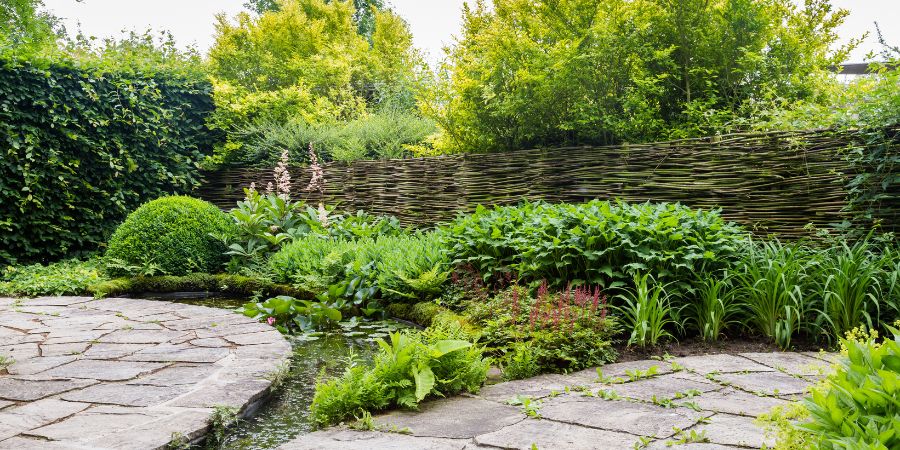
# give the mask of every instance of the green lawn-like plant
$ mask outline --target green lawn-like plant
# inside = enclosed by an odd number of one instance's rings
[[[469,337],[457,327],[436,327],[421,333],[405,331],[391,334],[389,341],[379,339],[379,351],[370,367],[354,363],[338,378],[317,381],[315,394],[310,409],[312,422],[318,426],[325,426],[390,407],[416,408],[421,401],[429,397],[450,395],[463,391],[477,393],[486,377],[488,362],[482,358],[482,349],[468,341]]]
[[[674,338],[668,329],[677,324],[672,316],[678,311],[671,306],[670,295],[666,292],[665,286],[650,279],[650,274],[642,274],[636,273],[633,278],[634,288],[626,289],[625,293],[616,296],[622,301],[622,305],[613,305],[613,310],[620,314],[622,323],[626,330],[630,330],[628,345],[635,345],[640,347],[655,346],[664,338]]]

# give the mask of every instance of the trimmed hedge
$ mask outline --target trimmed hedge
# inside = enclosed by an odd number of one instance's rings
[[[301,298],[312,299],[315,295],[294,288],[288,285],[277,284],[253,278],[238,275],[194,273],[184,276],[166,276],[119,278],[102,282],[89,286],[86,292],[98,297],[131,295],[149,293],[198,292],[215,292],[226,296],[243,297],[250,297],[258,293],[264,296],[272,296],[285,295]]]
[[[108,261],[140,268],[154,265],[166,275],[183,275],[194,272],[201,273],[216,273],[227,262],[226,247],[222,240],[214,236],[229,236],[237,233],[237,227],[226,214],[210,203],[185,196],[170,196],[151,201],[134,211],[116,231],[110,239],[105,257]],[[125,275],[126,271],[110,267],[112,275]]]
[[[0,61],[0,235],[0,264],[45,262],[96,250],[128,213],[145,201],[167,194],[190,191],[200,183],[196,164],[212,146],[215,136],[206,127],[206,120],[213,109],[210,83],[200,75],[161,72],[115,71],[73,62],[24,61],[3,57]]]

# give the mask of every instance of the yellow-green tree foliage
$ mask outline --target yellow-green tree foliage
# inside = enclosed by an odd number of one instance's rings
[[[835,29],[842,21],[847,11],[832,9],[828,0],[806,0],[802,7],[788,0],[494,0],[492,7],[480,0],[464,10],[464,29],[446,62],[444,80],[423,99],[427,113],[436,120],[444,133],[437,145],[444,151],[486,151],[570,144],[609,144],[711,134],[737,125],[756,110],[775,101],[808,99],[816,94],[815,85],[826,77],[826,67],[843,59],[847,50],[828,51],[836,39]]]
[[[412,93],[421,59],[412,46],[412,37],[405,22],[391,11],[373,10],[374,29],[370,39],[358,33],[353,2],[337,0],[279,0],[277,9],[256,14],[240,13],[232,20],[223,15],[218,16],[216,41],[209,54],[210,71],[214,79],[217,110],[214,126],[228,131],[255,122],[284,123],[294,121],[316,124],[356,118],[390,101],[406,99],[399,107],[410,108],[414,106]]]

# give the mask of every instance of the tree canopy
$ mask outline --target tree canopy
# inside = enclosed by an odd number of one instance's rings
[[[445,61],[443,80],[423,98],[425,109],[444,131],[438,146],[446,151],[486,151],[572,144],[608,144],[714,134],[741,125],[745,118],[774,103],[814,98],[828,66],[842,61],[848,48],[831,49],[837,38],[835,31],[848,12],[833,9],[827,0],[807,0],[799,7],[788,0],[494,0],[491,6],[480,0],[465,8],[463,33]]]

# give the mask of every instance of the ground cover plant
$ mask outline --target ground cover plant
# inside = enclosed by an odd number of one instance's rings
[[[900,337],[895,329],[889,328],[891,336],[879,341],[877,332],[865,332],[858,328],[847,333],[847,337],[841,339],[841,353],[831,372],[799,403],[786,407],[780,407],[762,419],[777,435],[776,449],[889,449],[900,445],[900,439],[895,428],[898,415],[898,393],[896,388],[900,372]]]
[[[389,340],[381,339],[377,342],[380,348],[371,366],[351,365],[342,376],[328,380],[318,380],[311,408],[311,418],[317,426],[326,426],[391,407],[416,408],[420,402],[430,397],[445,396],[465,391],[477,393],[485,379],[488,368],[488,361],[482,358],[482,349],[469,341],[470,337],[458,327],[435,327],[422,332],[399,332],[391,334]]]

